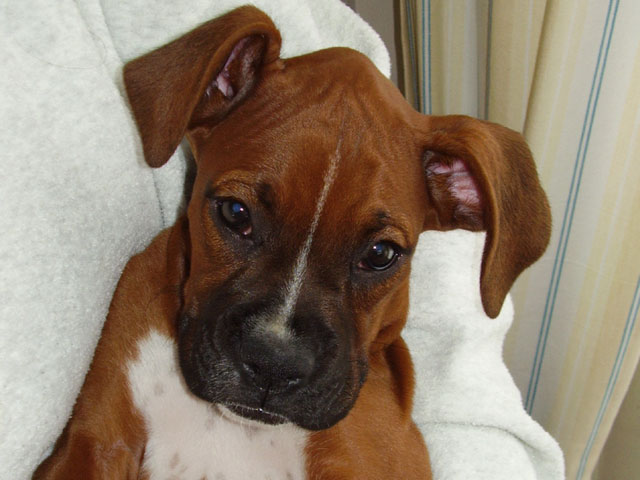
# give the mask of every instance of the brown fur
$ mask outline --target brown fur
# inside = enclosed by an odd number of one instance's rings
[[[393,220],[384,229],[384,237],[412,251],[422,230],[462,228],[488,231],[480,282],[483,304],[488,315],[495,318],[516,276],[542,254],[549,238],[549,209],[529,152],[521,136],[505,128],[466,117],[427,117],[412,110],[392,84],[363,55],[348,49],[330,49],[287,60],[278,59],[280,36],[268,17],[254,8],[246,7],[209,22],[172,43],[125,66],[125,81],[148,163],[155,167],[165,163],[185,134],[189,140],[199,167],[187,215],[129,262],[116,291],[95,357],[70,421],[51,455],[39,468],[33,478],[138,478],[146,440],[143,420],[131,403],[125,368],[135,356],[137,342],[153,327],[175,338],[176,319],[181,309],[196,311],[209,293],[219,287],[243,259],[230,250],[212,221],[206,196],[212,185],[249,202],[272,204],[281,229],[282,244],[294,252],[304,237],[330,154],[339,146],[339,174],[331,190],[314,240],[308,284],[329,285],[344,296],[354,319],[358,339],[353,351],[367,356],[370,372],[349,415],[331,428],[311,434],[307,449],[309,479],[430,479],[427,449],[411,417],[415,377],[409,353],[400,335],[408,309],[409,261],[385,280],[359,289],[346,282],[344,245],[358,244],[360,231],[376,218]],[[429,162],[463,159],[480,186],[484,207],[470,218],[457,216],[444,178],[424,176]],[[235,93],[231,98],[206,90],[236,45],[248,37],[242,55],[248,61],[229,64]],[[272,264],[270,282],[282,279],[288,269]]]

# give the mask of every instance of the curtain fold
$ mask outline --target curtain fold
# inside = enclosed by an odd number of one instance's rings
[[[401,0],[399,5],[406,97],[421,112],[437,114],[462,113],[500,123],[524,133],[536,158],[540,177],[551,202],[554,221],[552,240],[544,257],[520,277],[512,291],[517,316],[505,346],[504,357],[522,393],[526,410],[558,440],[566,456],[567,478],[590,479],[640,358],[640,334],[636,325],[640,303],[640,51],[640,2],[633,0],[530,0],[518,2],[503,0]],[[627,446],[638,454],[640,446]]]

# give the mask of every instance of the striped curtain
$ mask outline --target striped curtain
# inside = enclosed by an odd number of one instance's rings
[[[615,472],[630,466],[620,464],[635,461],[634,478],[640,478],[640,441],[622,442],[626,451],[614,458],[622,459],[596,468],[599,457],[607,458],[607,440],[640,358],[640,328],[635,328],[640,304],[640,0],[402,0],[399,4],[406,97],[422,112],[437,114],[463,113],[506,125],[525,134],[536,159],[541,179],[551,203],[554,220],[552,240],[544,257],[518,280],[512,291],[517,315],[504,348],[504,358],[521,390],[526,410],[559,441],[566,457],[567,479],[603,479],[632,478]],[[618,419],[617,424],[639,423],[634,419]],[[625,409],[637,417],[637,410]]]

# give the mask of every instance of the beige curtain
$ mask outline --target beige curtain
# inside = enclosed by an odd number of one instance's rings
[[[565,454],[568,479],[631,479],[620,471],[635,472],[633,478],[640,478],[640,428],[635,408],[620,409],[640,356],[640,328],[636,328],[640,299],[640,0],[403,0],[397,5],[401,20],[404,88],[408,100],[423,112],[437,114],[463,113],[501,123],[524,133],[536,158],[541,178],[551,202],[554,219],[553,236],[546,255],[519,279],[513,290],[517,316],[505,346],[504,357],[522,393],[524,406],[559,442]],[[615,427],[636,424],[635,439],[618,439],[616,445],[605,446],[618,412],[629,412],[634,418],[618,418]],[[604,448],[603,463],[593,473]]]

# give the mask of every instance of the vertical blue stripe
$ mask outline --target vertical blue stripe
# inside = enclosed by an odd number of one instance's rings
[[[584,471],[594,442],[614,389],[628,348],[629,341],[635,325],[640,305],[640,276],[639,276],[631,305],[626,321],[625,326],[616,357],[603,398],[592,429],[590,436],[583,452],[576,477],[576,480],[580,480],[584,474]]]
[[[427,14],[428,22],[428,34],[427,38],[428,46],[428,52],[427,50],[428,59],[428,114],[433,114],[432,97],[432,77],[431,60],[432,56],[431,45],[431,36],[432,32],[431,27],[431,0],[428,0],[427,4],[428,10]]]
[[[525,403],[528,413],[532,414],[551,323],[553,315],[573,221],[588,149],[608,56],[619,4],[619,0],[615,0],[615,7],[611,16],[612,6],[614,0],[610,0],[599,50],[580,139],[579,146],[574,165],[573,174],[564,214],[561,232],[555,257],[540,330]]]
[[[485,81],[485,92],[484,119],[487,120],[489,119],[489,109],[490,87],[490,77],[491,55],[491,44],[492,26],[492,22],[493,0],[489,0],[488,16],[487,29],[487,48],[486,64]]]
[[[414,41],[413,22],[413,18],[411,4],[411,0],[407,0],[406,5],[407,22],[408,28],[411,65],[412,83],[414,88],[415,102],[414,107],[419,110],[419,95],[418,86],[419,80],[417,72],[416,63],[416,55]]]
[[[428,55],[425,48],[425,0],[422,0],[421,17],[421,30],[422,60],[422,80],[421,89],[422,93],[421,102],[421,112],[426,114],[426,90],[427,82],[425,68],[426,70],[427,57]]]

